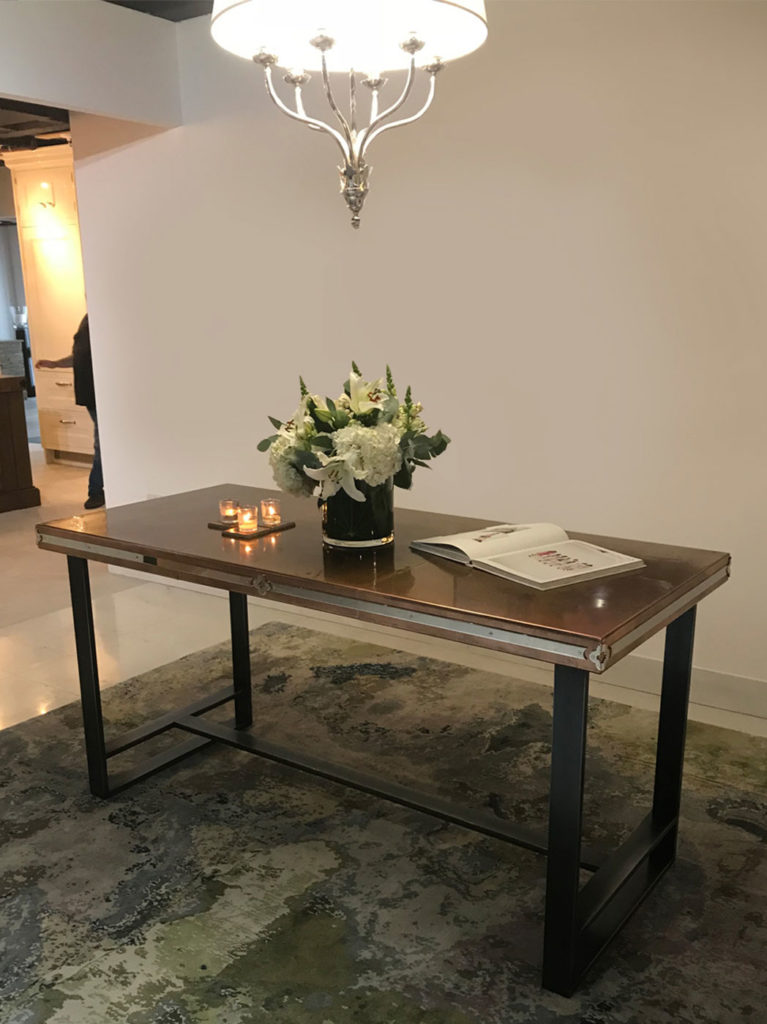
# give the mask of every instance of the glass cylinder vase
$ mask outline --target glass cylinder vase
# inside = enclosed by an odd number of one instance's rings
[[[372,487],[361,481],[355,482],[358,489],[365,494],[365,502],[356,501],[340,490],[322,504],[323,543],[334,547],[351,548],[367,548],[384,546],[393,542],[394,536],[393,513],[393,482],[391,478],[382,484]]]

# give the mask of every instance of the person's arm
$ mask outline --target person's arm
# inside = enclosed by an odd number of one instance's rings
[[[37,360],[35,363],[35,368],[65,368],[73,367],[73,355],[70,353],[69,355],[62,357],[58,360],[44,359]]]

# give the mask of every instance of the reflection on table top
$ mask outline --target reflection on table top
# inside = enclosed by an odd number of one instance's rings
[[[387,548],[362,552],[330,549],[322,545],[320,514],[315,500],[296,498],[280,493],[283,518],[296,521],[296,528],[251,541],[228,539],[206,525],[217,518],[219,498],[233,498],[250,505],[277,492],[232,484],[216,486],[38,525],[39,543],[45,549],[74,553],[63,544],[74,539],[91,547],[84,556],[120,564],[120,551],[158,560],[158,573],[173,576],[172,567],[225,572],[246,582],[256,577],[370,603],[425,613],[437,613],[452,619],[521,630],[538,636],[580,638],[590,644],[612,645],[644,623],[655,623],[666,609],[682,611],[725,581],[730,557],[725,553],[577,533],[571,535],[645,560],[646,568],[546,591],[538,591],[447,560],[410,551],[411,540],[455,533],[487,525],[488,521],[398,508],[395,514],[395,543]]]

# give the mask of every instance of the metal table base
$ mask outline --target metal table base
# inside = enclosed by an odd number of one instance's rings
[[[652,809],[631,835],[601,864],[581,846],[589,671],[555,664],[548,837],[418,792],[260,740],[253,734],[247,600],[244,593],[229,592],[234,686],[156,718],[114,740],[106,741],[102,714],[88,568],[85,558],[68,555],[68,562],[90,789],[98,797],[108,797],[217,741],[472,830],[547,855],[547,871],[542,976],[543,988],[569,997],[583,976],[675,859],[696,607],[687,610],[667,626]],[[109,773],[110,758],[172,728],[189,734],[186,740],[145,760],[133,771]],[[230,725],[207,720],[205,712],[232,701],[235,721]],[[579,882],[582,868],[593,872],[584,886]]]

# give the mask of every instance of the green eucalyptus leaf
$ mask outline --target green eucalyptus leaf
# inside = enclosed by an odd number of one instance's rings
[[[451,440],[451,439],[439,430],[430,439],[431,456],[436,457],[444,452]]]
[[[393,396],[388,396],[383,402],[381,408],[381,418],[383,422],[391,423],[396,417],[399,410],[399,402],[397,398]]]
[[[293,464],[299,471],[305,468],[319,468],[321,464],[320,460],[314,452],[301,449],[297,449],[292,460]]]
[[[409,489],[412,485],[412,470],[410,466],[407,462],[403,462],[402,466],[394,476],[393,478],[393,482],[395,486],[405,489]]]
[[[431,459],[433,452],[431,439],[423,434],[418,434],[413,441],[413,449],[415,457],[421,459]]]
[[[260,441],[257,446],[257,450],[263,452],[268,450],[273,442],[277,439],[278,435],[273,435]]]
[[[279,430],[283,425],[281,421],[271,416],[267,416],[269,420],[275,428]]]

